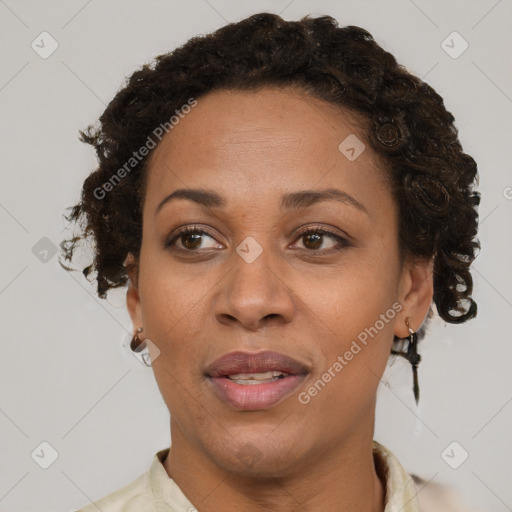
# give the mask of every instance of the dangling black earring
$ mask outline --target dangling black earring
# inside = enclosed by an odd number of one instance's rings
[[[408,340],[407,352],[392,350],[391,353],[396,355],[400,355],[408,360],[412,367],[413,375],[413,390],[416,403],[417,405],[419,401],[419,388],[417,370],[418,366],[421,361],[421,355],[417,353],[417,333],[411,328],[409,322],[407,317],[405,322],[410,334],[406,339]]]

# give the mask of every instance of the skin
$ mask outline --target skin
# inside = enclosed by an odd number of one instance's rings
[[[255,91],[216,91],[198,99],[198,103],[162,141],[151,156],[143,213],[143,237],[139,262],[129,255],[127,261],[136,265],[130,271],[127,305],[135,328],[144,326],[140,339],[149,338],[161,352],[153,362],[154,375],[171,415],[172,446],[163,467],[199,511],[374,511],[384,511],[384,484],[376,474],[372,452],[377,387],[389,357],[393,336],[407,337],[406,317],[415,331],[422,325],[433,299],[432,262],[401,262],[398,247],[398,210],[391,194],[384,165],[369,146],[355,161],[349,161],[337,147],[351,133],[364,142],[367,124],[343,108],[325,102],[293,88],[266,88]],[[262,411],[238,411],[214,396],[204,368],[223,354],[235,350],[257,351],[266,349],[292,356],[311,370],[299,390],[275,405]],[[371,326],[396,302],[403,308],[307,405],[299,402],[297,394],[308,390],[366,328]],[[353,196],[367,211],[331,199],[292,211],[279,209],[280,195],[301,190],[319,190],[337,188]],[[156,207],[167,195],[180,188],[208,188],[226,198],[225,207],[204,207],[186,198],[171,201],[155,216]],[[250,235],[263,248],[259,258],[248,264],[235,250]],[[171,249],[164,245],[181,226],[196,225],[208,231],[200,239],[180,236]],[[349,241],[346,245],[326,235],[318,239],[298,235],[303,227],[325,228]],[[250,458],[240,456],[249,449]]]

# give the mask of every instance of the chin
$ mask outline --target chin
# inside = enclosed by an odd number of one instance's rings
[[[264,452],[247,443],[240,451],[225,458],[220,462],[224,469],[236,475],[264,479],[273,479],[286,477],[296,469],[295,463],[296,459],[288,454],[275,452],[271,453]]]
[[[297,462],[301,456],[297,451],[299,446],[302,450],[305,444],[303,436],[297,435],[295,440],[290,435],[286,438],[273,437],[269,438],[273,434],[262,433],[261,435],[243,436],[231,436],[220,443],[209,444],[210,457],[221,467],[228,471],[241,476],[248,476],[264,478],[277,478],[286,476],[297,469]],[[211,453],[212,446],[223,447],[221,452]]]

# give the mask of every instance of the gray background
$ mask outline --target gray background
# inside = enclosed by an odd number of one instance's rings
[[[409,472],[457,487],[474,507],[496,511],[512,510],[512,407],[510,321],[512,311],[511,242],[512,201],[511,144],[511,42],[512,0],[442,1],[413,0],[377,1],[140,1],[88,0],[46,1],[0,0],[0,103],[2,155],[1,164],[0,213],[3,246],[0,284],[1,330],[0,387],[0,511],[71,511],[130,482],[148,469],[155,452],[169,446],[168,414],[150,369],[145,368],[126,350],[132,328],[125,307],[125,290],[113,291],[107,301],[96,298],[93,287],[78,273],[65,273],[50,249],[70,234],[61,215],[78,200],[81,184],[96,162],[92,150],[77,140],[78,130],[95,121],[128,75],[145,62],[194,36],[256,12],[270,10],[292,20],[309,13],[332,14],[342,25],[353,24],[364,27],[414,73],[426,80],[440,93],[455,116],[464,148],[478,161],[482,196],[480,237],[483,247],[474,267],[475,296],[479,305],[479,318],[457,327],[435,318],[421,350],[424,359],[420,368],[421,402],[417,408],[412,397],[410,368],[400,360],[388,368],[380,388],[375,438],[391,449]],[[30,47],[42,31],[48,31],[60,46],[45,60]],[[447,54],[441,43],[456,30],[470,45],[457,59]],[[35,449],[41,464],[51,451],[39,445],[45,440],[58,452],[58,459],[47,469],[42,469],[31,456]],[[461,461],[464,449],[470,456],[455,470],[440,455],[453,440],[459,444],[449,453],[452,466]],[[462,40],[454,39],[452,52],[461,49]]]

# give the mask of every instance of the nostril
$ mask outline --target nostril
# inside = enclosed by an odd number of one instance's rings
[[[269,314],[265,316],[264,319],[272,319],[279,316],[278,314]]]

